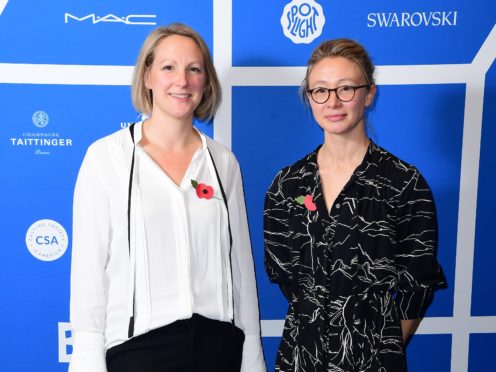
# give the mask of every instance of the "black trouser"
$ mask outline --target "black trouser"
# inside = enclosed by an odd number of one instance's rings
[[[243,332],[228,322],[222,322],[206,318],[200,315],[194,314],[192,318],[185,320],[180,320],[168,325],[131,339],[124,343],[111,348],[106,352],[106,359],[108,372],[228,372],[239,372],[241,367],[243,342],[245,337]]]

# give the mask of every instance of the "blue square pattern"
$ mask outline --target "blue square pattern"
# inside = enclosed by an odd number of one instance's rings
[[[58,322],[69,321],[69,287],[71,248],[73,189],[81,162],[88,146],[95,140],[118,130],[139,119],[137,114],[131,106],[129,86],[84,86],[0,84],[0,94],[3,104],[10,109],[2,111],[3,121],[0,130],[0,138],[3,144],[0,148],[0,157],[4,160],[4,176],[0,188],[0,200],[5,218],[3,226],[5,232],[3,256],[5,265],[0,272],[0,282],[5,283],[3,294],[5,299],[0,307],[0,317],[5,320],[4,331],[12,337],[3,347],[4,354],[10,357],[0,360],[0,371],[67,371],[67,363],[58,364]],[[67,232],[69,245],[64,255],[57,260],[47,262],[39,260],[30,254],[25,242],[27,232],[31,224],[42,219],[51,219],[61,224]],[[44,135],[60,144],[63,139],[65,146],[46,146],[30,145],[28,139],[34,139],[38,135]],[[197,123],[198,127],[208,135],[212,136],[213,126],[207,123]],[[46,345],[52,345],[47,352]],[[29,358],[25,357],[29,349]]]
[[[438,258],[444,270],[448,283],[448,289],[436,292],[436,299],[425,316],[452,316],[455,269],[461,159],[465,97],[465,85],[459,84],[445,85],[381,86],[376,99],[376,106],[369,116],[370,135],[380,145],[407,162],[416,166],[426,179],[433,192],[438,215],[439,233],[439,245]]]
[[[139,114],[133,109],[130,99],[130,88],[126,86],[85,86],[0,84],[0,94],[3,104],[10,109],[3,112],[3,124],[0,128],[0,137],[5,145],[0,148],[1,157],[10,160],[6,165],[9,178],[1,184],[3,189],[22,190],[32,190],[45,189],[58,190],[63,189],[72,192],[79,167],[87,148],[93,141],[118,130],[132,122],[140,120]],[[29,139],[43,134],[51,138],[64,139],[64,146],[36,146],[33,140],[29,146]],[[36,126],[33,121],[33,114],[42,112],[49,124],[41,128]],[[213,133],[213,127],[210,123],[196,122],[197,127],[211,137]]]
[[[438,256],[448,280],[449,288],[438,292],[435,299],[426,316],[452,316],[458,196],[463,123],[464,85],[439,86],[380,86],[379,98],[370,118],[372,137],[379,144],[406,161],[415,164],[424,175],[433,190],[438,212],[440,232],[440,246]],[[265,193],[274,176],[281,168],[294,162],[315,148],[322,140],[322,132],[299,100],[296,87],[233,87],[233,150],[237,154],[243,172],[249,220],[259,287],[261,312],[262,319],[284,319],[288,305],[275,285],[270,284],[263,269],[263,241],[262,222],[263,204]],[[253,117],[254,110],[258,116]]]
[[[320,129],[310,121],[310,113],[303,108],[297,96],[297,88],[277,87],[264,88],[260,87],[233,87],[233,119],[232,138],[233,150],[238,158],[242,170],[254,256],[257,273],[261,313],[262,319],[281,319],[285,317],[287,304],[276,285],[270,284],[263,268],[263,223],[262,218],[265,193],[276,173],[283,167],[292,163],[314,149],[318,145],[322,135]]]
[[[496,196],[494,190],[496,179],[495,171],[496,167],[496,158],[495,154],[496,142],[496,108],[494,104],[496,100],[496,64],[493,64],[486,77],[486,89],[484,97],[484,109],[483,114],[481,148],[479,172],[475,247],[471,313],[475,316],[496,316],[496,282],[494,278],[495,247],[494,238],[494,221],[493,216],[496,209]]]
[[[9,342],[2,343],[2,353],[4,357],[0,358],[0,371],[67,371],[67,364],[58,364],[58,322],[68,320],[69,306],[69,294],[72,193],[51,190],[23,191],[1,191],[0,203],[3,207],[3,215],[13,217],[4,222],[5,233],[3,256],[4,264],[0,274],[2,284],[2,302],[0,308],[0,317],[5,320],[3,327],[5,333],[9,335]],[[64,255],[56,261],[42,262],[30,254],[25,242],[26,233],[30,225],[36,221],[45,218],[52,219],[60,223],[65,229],[69,238],[69,245]],[[30,357],[25,357],[28,351]]]
[[[320,36],[308,39],[306,43],[296,44],[284,34],[280,18],[292,19],[288,29],[298,34],[294,27],[300,24],[311,24],[300,29],[309,35],[314,33],[316,22],[312,22],[316,15],[313,11],[307,13],[308,6],[304,5],[300,12],[288,15],[284,11],[287,4],[306,4],[310,1],[269,1],[259,0],[247,1],[233,0],[233,65],[238,66],[301,66],[306,64],[312,50],[323,40],[341,37],[356,39],[368,49],[377,65],[393,65],[471,63],[495,23],[496,4],[484,0],[474,0],[469,2],[462,0],[417,0],[413,2],[400,2],[388,0],[379,0],[364,2],[336,2],[316,0],[316,3],[322,6],[322,15],[326,18]]]
[[[265,357],[266,365],[267,365],[268,371],[274,371],[274,367],[276,358],[276,354],[279,346],[280,341],[280,337],[264,337],[262,340],[262,345]]]
[[[449,372],[451,359],[451,335],[416,335],[411,340],[407,349],[407,363],[409,372]],[[263,340],[263,345],[268,371],[273,371],[277,352],[279,346],[280,338],[274,337],[265,337]],[[478,369],[474,369],[473,371],[485,372],[488,370]]]
[[[34,190],[43,189],[72,191],[80,164],[89,144],[95,140],[119,129],[121,124],[136,120],[137,115],[131,107],[129,87],[121,86],[84,86],[0,84],[0,92],[5,106],[10,108],[3,113],[3,124],[0,129],[0,137],[6,145],[0,148],[1,155],[11,160],[7,166],[7,173],[12,176],[0,187],[15,190]],[[27,142],[33,138],[64,139],[63,146],[61,140],[59,146],[38,146],[33,142]],[[45,117],[46,125],[42,127],[32,118],[40,113]]]
[[[407,356],[408,372],[450,372],[452,339],[451,335],[439,334],[441,335],[415,335],[410,341],[406,350]]]
[[[5,358],[0,361],[0,371],[44,371],[67,370],[67,365],[58,363],[58,350],[56,346],[47,350],[46,345],[58,345],[58,322],[69,320],[69,298],[70,254],[72,223],[72,199],[74,185],[79,167],[88,145],[97,138],[119,129],[122,122],[132,121],[136,116],[129,104],[129,87],[60,86],[0,84],[0,94],[7,110],[3,111],[3,124],[0,128],[0,137],[4,145],[0,147],[1,157],[8,160],[4,165],[5,178],[0,187],[1,203],[4,216],[15,216],[5,221],[7,249],[4,253],[8,264],[0,272],[1,283],[9,283],[7,297],[11,300],[3,302],[0,311],[2,318],[10,320],[4,324],[6,333],[12,336],[10,342],[4,345]],[[31,224],[42,219],[55,220],[63,226],[68,236],[68,248],[62,257],[54,261],[40,261],[29,253],[25,241],[27,231]],[[35,135],[46,135],[66,145],[52,146],[40,146],[26,144],[30,138],[41,138]],[[29,359],[24,356],[29,349]]]
[[[31,63],[93,65],[134,65],[142,43],[147,35],[156,27],[175,22],[182,22],[191,26],[201,34],[211,48],[212,46],[212,1],[186,0],[180,2],[155,0],[149,0],[141,2],[131,0],[113,1],[49,1],[9,0],[0,18],[0,61],[10,63]]]
[[[489,334],[471,334],[470,337],[469,363],[468,372],[491,372],[495,370],[494,361],[494,353],[496,342],[496,333],[491,333]]]

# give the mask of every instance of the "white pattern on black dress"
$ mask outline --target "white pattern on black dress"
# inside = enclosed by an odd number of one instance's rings
[[[445,286],[444,276],[436,259],[437,239],[437,219],[432,194],[426,182],[416,168],[400,160],[371,141],[364,159],[336,199],[329,214],[323,198],[317,161],[317,149],[298,162],[281,170],[275,178],[266,195],[264,211],[265,267],[271,281],[278,284],[290,304],[276,361],[276,371],[385,372],[399,372],[406,371],[400,319],[413,319],[421,317],[431,302],[434,289]],[[297,197],[312,195],[317,209],[312,211],[296,201]]]

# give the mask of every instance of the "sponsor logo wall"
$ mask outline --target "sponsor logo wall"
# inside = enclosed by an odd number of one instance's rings
[[[377,65],[378,99],[369,116],[370,136],[380,145],[421,169],[433,190],[439,215],[440,235],[439,257],[449,281],[449,288],[439,292],[408,349],[409,372],[489,371],[493,365],[492,352],[496,346],[496,287],[493,264],[495,258],[491,218],[496,205],[493,187],[495,181],[496,113],[496,6],[486,0],[436,0],[345,2],[316,0],[246,1],[228,0],[165,2],[159,0],[98,2],[0,0],[0,155],[3,165],[0,200],[3,231],[0,316],[4,319],[4,341],[0,350],[0,371],[66,371],[72,352],[72,336],[69,323],[69,289],[72,223],[72,192],[80,164],[89,143],[139,119],[130,102],[129,84],[134,62],[144,37],[158,25],[179,21],[197,28],[211,47],[223,87],[223,103],[213,124],[198,123],[199,128],[232,148],[240,161],[243,172],[260,299],[264,352],[271,371],[287,305],[277,287],[269,283],[263,269],[262,210],[265,191],[277,171],[317,147],[323,136],[296,94],[311,50],[323,40],[336,37],[353,37],[366,46]]]

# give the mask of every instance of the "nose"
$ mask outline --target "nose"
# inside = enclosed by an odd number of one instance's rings
[[[185,70],[178,70],[175,77],[175,84],[182,87],[187,85],[188,84],[187,73]]]
[[[341,103],[341,101],[337,98],[337,94],[336,91],[331,91],[330,94],[328,101],[326,103],[327,106],[332,107],[336,107],[340,105]]]

